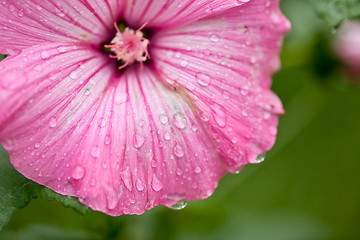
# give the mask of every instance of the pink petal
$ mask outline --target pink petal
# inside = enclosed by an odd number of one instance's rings
[[[111,215],[130,214],[139,214],[159,204],[170,206],[183,199],[192,200],[210,196],[226,168],[198,119],[194,116],[191,104],[184,100],[184,92],[175,93],[163,85],[147,66],[142,71],[135,65],[122,74],[118,74],[114,65],[107,62],[107,57],[81,46],[61,45],[50,44],[25,50],[20,55],[14,56],[0,63],[0,101],[2,105],[0,112],[0,140],[9,153],[13,165],[25,176],[49,187],[59,193],[77,196],[86,205]],[[46,60],[42,59],[44,51],[48,52]]]
[[[338,31],[337,36],[334,42],[334,48],[335,52],[347,66],[351,72],[355,77],[360,77],[360,21],[356,21],[352,20],[353,21],[345,21],[341,26]]]
[[[239,6],[246,2],[252,1],[254,0],[176,0],[167,0],[163,1],[157,0],[128,0],[125,8],[124,17],[129,24],[133,26],[140,26],[145,22],[149,22],[148,27],[156,28],[177,27],[190,23],[214,13],[237,6]]]
[[[117,0],[102,1],[90,0],[86,1],[76,0],[50,0],[46,1],[40,0],[34,0],[30,1],[24,0],[7,0],[0,3],[0,53],[5,54],[13,54],[18,51],[30,46],[52,42],[77,42],[81,41],[93,44],[98,44],[110,37],[114,33],[113,24],[119,17],[121,6]]]
[[[269,150],[274,143],[277,131],[278,115],[284,112],[280,100],[270,91],[271,74],[279,68],[280,64],[278,56],[283,34],[289,30],[290,24],[280,12],[278,6],[278,0],[254,0],[248,3],[201,20],[185,28],[160,33],[151,40],[152,44],[151,55],[155,65],[165,84],[176,89],[190,98],[191,104],[218,150],[229,165],[229,170],[233,172],[248,162],[256,163],[257,156]]]

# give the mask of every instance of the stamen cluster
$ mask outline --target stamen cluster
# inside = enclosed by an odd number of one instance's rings
[[[125,63],[118,68],[122,69],[136,61],[140,62],[142,68],[144,63],[150,56],[147,49],[148,44],[150,43],[148,39],[144,38],[143,33],[140,31],[146,26],[147,22],[138,29],[139,30],[134,31],[134,30],[127,27],[125,28],[124,33],[120,31],[116,23],[114,23],[115,29],[116,27],[117,32],[115,36],[112,40],[110,45],[105,45],[105,47],[110,49],[116,55],[110,55],[111,58],[114,58]]]

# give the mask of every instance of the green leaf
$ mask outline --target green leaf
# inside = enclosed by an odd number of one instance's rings
[[[352,18],[359,17],[360,15],[360,0],[308,0],[313,6],[321,18],[322,18],[332,27],[336,27],[344,20]]]
[[[30,202],[32,198],[41,198],[49,200],[56,200],[63,204],[66,207],[70,207],[72,208],[81,214],[86,214],[89,210],[89,208],[83,205],[75,198],[58,194],[49,189],[26,178],[16,171],[10,163],[8,155],[4,149],[0,145],[0,230],[8,223],[12,215],[17,209],[26,207],[25,206]]]
[[[6,55],[0,54],[0,61],[1,61],[7,57],[9,55]]]

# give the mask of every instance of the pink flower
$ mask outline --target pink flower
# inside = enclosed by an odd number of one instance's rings
[[[276,138],[278,117],[283,111],[282,104],[270,89],[271,74],[280,67],[278,55],[284,33],[289,30],[290,25],[278,8],[278,0],[119,0],[48,0],[5,0],[0,3],[0,53],[12,55],[0,63],[0,141],[9,153],[13,166],[25,176],[62,194],[76,196],[84,204],[110,215],[139,214],[160,204],[171,206],[181,200],[205,199],[212,194],[220,178],[227,172],[235,172],[246,164],[257,162],[257,157],[271,148]],[[113,22],[123,22],[128,29],[116,31]]]
[[[334,43],[334,49],[336,53],[342,60],[346,65],[354,76],[360,77],[360,21],[347,21],[342,24],[337,35],[337,37]]]

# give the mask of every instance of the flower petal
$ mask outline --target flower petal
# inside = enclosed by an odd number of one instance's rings
[[[29,178],[51,187],[59,186],[58,192],[74,195],[73,187],[68,184],[66,168],[70,166],[72,157],[78,143],[67,144],[65,140],[79,132],[84,131],[85,127],[81,119],[90,110],[97,107],[96,103],[107,85],[107,81],[102,81],[102,78],[109,78],[113,71],[109,71],[111,67],[117,67],[109,63],[108,58],[90,49],[74,45],[69,45],[50,44],[26,49],[18,55],[9,57],[0,62],[0,100],[1,104],[0,115],[0,140],[9,152],[13,164],[19,171]]]
[[[208,135],[194,115],[191,105],[178,88],[175,92],[162,84],[147,66],[141,72],[137,64],[122,74],[118,74],[114,65],[107,62],[107,57],[81,46],[59,45],[50,44],[25,50],[19,55],[11,57],[0,63],[0,93],[2,106],[0,116],[4,116],[0,121],[0,140],[9,153],[12,162],[16,169],[29,178],[47,186],[59,193],[77,196],[86,205],[111,215],[130,214],[139,214],[159,204],[170,206],[183,199],[191,200],[209,197],[216,186],[219,179],[226,171],[226,167],[212,143],[208,141]],[[44,50],[48,53],[46,60],[42,59]]]
[[[38,0],[8,0],[0,2],[0,53],[5,54],[13,54],[27,47],[40,44],[52,42],[76,42],[81,41],[94,44],[98,44],[110,37],[114,33],[113,24],[119,17],[122,5],[115,0],[103,1],[87,0],[89,1],[73,0],[50,0],[46,1]]]
[[[151,0],[128,0],[125,8],[124,17],[129,24],[133,26],[139,26],[148,21],[148,27],[156,28],[177,27],[196,21],[196,20],[207,16],[213,13],[241,5],[246,2],[253,1],[251,0],[175,0],[167,0],[163,1]]]
[[[160,33],[152,39],[152,48],[150,54],[157,70],[162,77],[164,83],[175,88],[184,87],[197,113],[217,148],[230,165],[229,170],[234,172],[243,165],[249,162],[256,163],[257,156],[270,149],[274,143],[277,131],[278,115],[283,113],[281,102],[270,90],[271,74],[278,69],[280,65],[278,56],[283,34],[289,30],[290,24],[281,13],[278,7],[278,0],[254,0],[248,3],[201,20],[185,28]]]

